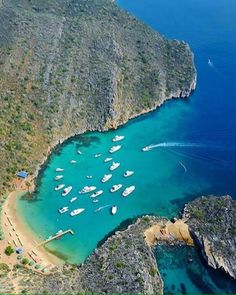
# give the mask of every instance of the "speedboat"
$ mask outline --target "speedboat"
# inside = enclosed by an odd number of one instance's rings
[[[70,201],[70,203],[71,203],[77,200],[77,197],[72,197]]]
[[[71,160],[70,163],[73,164],[77,163],[77,161],[75,160]]]
[[[78,149],[77,154],[81,155],[83,153],[79,150]]]
[[[96,203],[100,200],[96,199],[91,202]]]
[[[129,186],[131,187],[127,187],[122,194],[123,197],[125,197],[132,193],[135,189],[135,186]]]
[[[118,146],[112,146],[114,147],[110,148],[109,152],[112,153],[116,152],[117,151],[121,148],[121,145],[116,145]]]
[[[95,154],[95,156],[93,157],[97,158],[101,156],[102,154],[100,152],[99,154]]]
[[[119,185],[113,185],[113,186],[110,190],[110,192],[114,193],[115,192],[119,190],[123,185],[121,184],[117,184]]]
[[[146,152],[151,150],[151,147],[149,146],[147,146],[141,149],[143,150],[141,151]]]
[[[117,206],[115,205],[113,206],[112,206],[111,210],[111,214],[114,215],[116,214],[117,210]]]
[[[62,214],[68,211],[70,209],[67,207],[63,207],[59,209],[58,210],[60,214]]]
[[[57,175],[55,178],[55,180],[59,180],[63,178],[65,176],[61,175]]]
[[[68,195],[71,191],[72,190],[72,186],[68,186],[70,187],[65,188],[63,191],[62,195],[63,197]]]
[[[114,142],[120,141],[124,139],[126,137],[124,136],[120,136],[116,135],[112,140]]]
[[[89,175],[85,177],[88,179],[92,179],[92,177],[93,176]]]
[[[113,159],[111,158],[106,158],[104,161],[105,163],[111,161]]]
[[[75,216],[81,213],[86,209],[84,208],[81,208],[73,210],[70,214],[71,216]]]
[[[78,193],[83,194],[85,194],[93,191],[96,190],[96,186],[86,186]]]
[[[117,163],[113,162],[113,163],[110,167],[110,171],[112,171],[116,169],[120,166],[120,163]]]
[[[111,179],[112,175],[113,174],[109,174],[107,175],[105,174],[101,180],[101,182],[105,183],[106,182],[110,179]]]
[[[57,172],[61,172],[65,170],[61,168],[60,168],[56,168],[55,171]]]
[[[59,184],[61,185],[57,185],[55,188],[56,192],[57,191],[65,187],[65,184]]]
[[[131,171],[127,170],[124,174],[123,176],[126,177],[128,177],[134,174],[134,171]]]
[[[99,190],[99,191],[93,193],[90,197],[93,198],[97,197],[102,194],[103,194],[103,190]]]
[[[59,230],[56,234],[57,235],[61,234],[62,232],[63,234],[63,230]]]

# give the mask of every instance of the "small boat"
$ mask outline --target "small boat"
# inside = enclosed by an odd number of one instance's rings
[[[77,161],[75,160],[71,160],[70,163],[73,164],[77,163]]]
[[[75,197],[72,197],[70,201],[70,203],[71,203],[77,200],[79,198]]]
[[[114,147],[110,148],[109,152],[112,153],[113,153],[121,149],[121,145],[116,145],[118,146],[112,146]]]
[[[209,58],[208,60],[208,65],[211,67],[213,67],[213,63]]]
[[[91,202],[96,203],[100,200],[96,199]]]
[[[125,197],[132,193],[135,189],[135,186],[129,186],[131,187],[127,187],[122,194],[123,197]]]
[[[102,154],[100,152],[99,154],[95,154],[95,156],[93,157],[97,158],[101,156]]]
[[[111,210],[111,214],[114,215],[117,213],[117,206],[115,205],[113,206],[112,206]]]
[[[58,210],[60,214],[62,214],[68,211],[70,209],[67,207],[63,207],[59,209]]]
[[[141,149],[143,150],[141,151],[146,152],[151,150],[151,147],[149,146],[147,146]]]
[[[85,177],[88,179],[92,179],[92,177],[93,176],[89,175]]]
[[[105,163],[111,161],[113,159],[111,158],[106,158],[104,161]]]
[[[100,191],[95,192],[89,197],[94,198],[95,198],[102,194],[103,194],[103,190],[98,190]]]
[[[59,230],[56,234],[57,235],[61,234],[62,232],[63,234],[63,230]]]
[[[62,195],[63,197],[68,195],[71,191],[72,190],[72,186],[68,186],[70,187],[65,188],[63,191]]]
[[[123,185],[121,184],[117,184],[119,185],[113,185],[113,186],[110,190],[110,192],[114,193],[115,192],[119,190]]]
[[[106,174],[108,175],[105,174],[101,180],[101,182],[105,183],[106,182],[110,179],[111,179],[112,175],[113,174]]]
[[[73,210],[70,214],[71,216],[75,216],[81,213],[86,209],[84,208],[81,208]]]
[[[120,141],[124,139],[126,137],[124,136],[120,136],[116,135],[112,140],[114,142]]]
[[[96,190],[96,186],[86,186],[80,191],[78,192],[81,194],[85,194],[93,191]]]
[[[59,184],[61,185],[57,185],[54,190],[58,191],[59,190],[65,187],[65,184]]]
[[[126,177],[128,177],[134,174],[134,171],[131,171],[127,170],[124,174],[123,176]]]
[[[60,168],[56,168],[55,171],[57,172],[61,172],[65,170],[61,168]]]
[[[110,171],[112,171],[116,169],[120,166],[120,163],[118,163],[112,162],[114,163],[110,166],[109,170],[110,168]]]
[[[78,149],[77,154],[81,155],[83,153],[79,150]]]
[[[59,180],[63,178],[65,176],[61,175],[59,175],[55,177],[55,180]]]

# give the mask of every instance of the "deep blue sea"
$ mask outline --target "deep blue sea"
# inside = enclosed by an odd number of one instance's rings
[[[236,97],[234,87],[236,72],[236,0],[119,0],[118,5],[130,12],[166,37],[180,39],[189,43],[194,53],[198,76],[197,90],[186,100],[176,100],[170,101],[156,111],[133,120],[118,130],[104,133],[90,132],[69,141],[54,152],[41,174],[33,201],[19,200],[18,204],[22,217],[36,235],[44,239],[61,229],[71,228],[75,232],[75,236],[66,236],[48,246],[52,250],[64,255],[69,262],[75,263],[82,262],[96,247],[98,242],[117,227],[123,221],[144,214],[153,214],[172,217],[178,214],[186,202],[201,194],[229,194],[236,198],[235,176],[236,172]],[[229,293],[236,292],[236,285],[223,274],[209,269],[194,249],[184,248],[157,248],[157,260],[164,278],[166,293]],[[113,145],[112,139],[116,134],[125,135],[121,150],[113,155],[114,160],[121,163],[119,168],[114,171],[112,179],[104,185],[99,181],[108,170],[110,163],[104,163],[104,159],[109,156],[109,148]],[[78,191],[85,185],[94,185],[105,192],[98,199],[99,203],[93,203],[88,195],[79,195]],[[128,197],[123,199],[120,192],[110,194],[111,185],[121,183],[126,187],[134,184],[137,190]],[[60,215],[57,211],[61,206],[69,206],[71,210],[78,208],[85,208],[84,213],[71,218],[68,213]],[[66,197],[61,197],[60,192],[55,192],[54,187],[59,183],[73,186],[72,192]],[[119,207],[117,214],[112,217],[109,206],[95,213],[96,208],[115,204]],[[62,173],[64,178],[58,182],[54,180],[57,166],[65,169]],[[147,145],[165,143],[145,153],[140,149]],[[122,175],[127,169],[136,171],[132,177],[125,179]],[[77,196],[78,200],[70,205],[71,196]],[[95,153],[102,153],[101,157],[95,158]],[[69,163],[72,159],[77,160],[76,164]],[[85,175],[92,175],[93,179],[87,179]],[[82,156],[77,154],[78,149],[83,152]],[[187,262],[190,255],[193,263]]]

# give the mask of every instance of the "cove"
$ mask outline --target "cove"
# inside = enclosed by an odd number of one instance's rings
[[[37,236],[44,239],[61,229],[71,228],[75,232],[75,236],[67,236],[48,245],[50,251],[58,251],[70,263],[81,263],[96,247],[101,240],[124,220],[145,214],[153,214],[168,217],[176,216],[186,202],[202,194],[229,194],[236,197],[235,177],[236,173],[236,130],[234,80],[236,73],[236,20],[234,16],[236,12],[236,3],[232,1],[192,1],[182,0],[178,1],[150,0],[119,0],[118,4],[166,36],[184,40],[189,43],[195,54],[195,59],[198,75],[197,89],[188,100],[173,100],[166,103],[156,111],[133,120],[117,130],[104,133],[90,132],[67,141],[50,158],[45,168],[40,174],[37,189],[31,202],[20,198],[17,205],[19,212],[25,222]],[[112,138],[117,134],[124,135],[125,139],[121,143],[123,148],[113,155],[114,160],[121,163],[119,168],[114,171],[112,179],[104,185],[100,181],[103,175],[108,172],[109,163],[104,163],[104,159],[109,156],[109,148],[113,145]],[[93,203],[88,195],[77,194],[85,185],[94,185],[105,192],[99,197],[99,203]],[[126,198],[121,197],[120,191],[114,194],[109,193],[110,186],[119,182],[126,186],[134,184],[136,188],[135,192]],[[74,217],[64,214],[60,215],[57,210],[63,206],[69,206],[71,210],[78,208],[86,208],[82,214]],[[59,183],[74,186],[72,192],[64,198],[53,188]],[[117,214],[112,217],[108,207],[96,213],[93,211],[98,207],[115,204],[119,207]],[[157,147],[145,154],[141,150],[145,145],[158,144],[166,142],[167,146]],[[56,167],[62,167],[64,177],[60,182],[54,181]],[[127,169],[136,171],[132,177],[125,179],[122,175]],[[76,195],[79,199],[70,205],[70,198]],[[101,153],[102,157],[94,158],[95,153]],[[73,159],[78,162],[73,165],[69,162]],[[92,175],[93,179],[87,179],[85,175]],[[207,64],[209,57],[213,65]],[[82,151],[82,155],[77,154],[78,149]],[[177,145],[168,145],[168,143],[177,143]]]

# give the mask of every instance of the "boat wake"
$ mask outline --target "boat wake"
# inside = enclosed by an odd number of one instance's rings
[[[109,207],[113,206],[110,204],[108,205],[106,205],[98,208],[94,210],[94,212],[98,212],[108,207]]]
[[[205,145],[203,144],[198,143],[184,142],[161,142],[163,143],[156,144],[152,144],[148,146],[149,150],[156,148],[174,147],[205,147]]]

